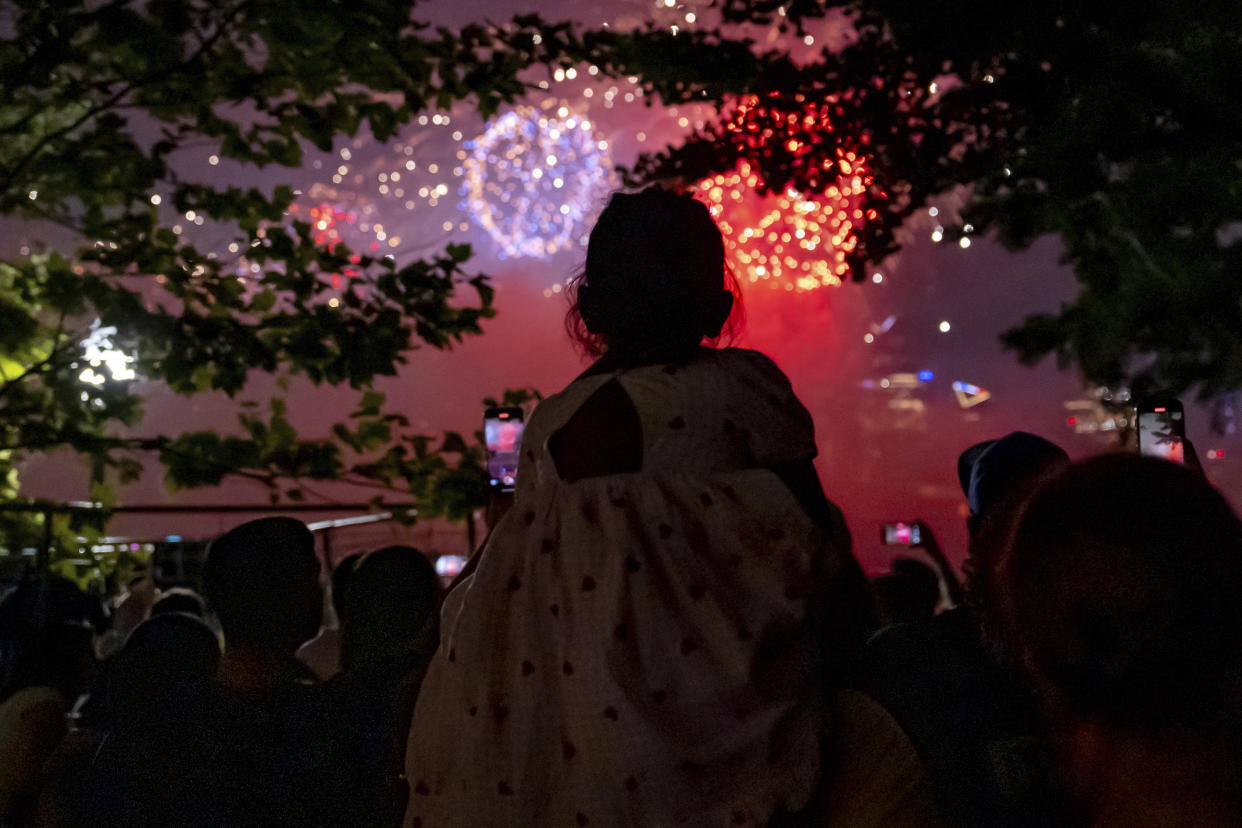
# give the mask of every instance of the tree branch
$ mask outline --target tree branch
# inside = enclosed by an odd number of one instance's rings
[[[21,374],[4,382],[0,387],[0,400],[4,397],[13,386],[31,376],[46,373],[48,368],[52,366],[54,360],[61,348],[62,343],[59,341],[63,333],[63,327],[66,311],[62,310],[53,346],[47,357],[30,366]],[[72,340],[66,340],[65,344],[71,344]]]
[[[130,92],[152,81],[167,75],[167,69],[125,84],[119,91],[89,109],[71,124],[44,136],[11,168],[0,182],[0,192],[7,192],[13,184],[17,176],[49,143],[71,133],[96,116],[118,104]],[[188,65],[211,49],[227,29],[239,12],[249,5],[250,0],[243,0],[231,10],[225,13],[217,29],[182,65]]]
[[[50,143],[74,131],[91,119],[115,105],[134,88],[134,84],[130,83],[122,87],[122,89],[104,101],[89,109],[75,121],[62,129],[51,132],[41,138],[7,173],[0,184],[0,191],[7,192],[20,172]]]

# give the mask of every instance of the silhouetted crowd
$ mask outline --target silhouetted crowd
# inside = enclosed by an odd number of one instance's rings
[[[322,678],[296,654],[302,643],[319,641],[322,595],[312,533],[297,520],[277,517],[248,522],[214,541],[203,575],[203,598],[187,590],[171,590],[154,602],[108,658],[96,661],[90,601],[68,579],[29,577],[5,598],[2,608],[4,686],[0,721],[3,749],[0,813],[4,825],[383,825],[400,823],[406,798],[401,769],[409,720],[423,670],[437,643],[439,579],[429,561],[414,548],[390,547],[344,560],[333,572],[333,604],[341,624],[328,630],[332,659]],[[113,637],[114,629],[95,640],[102,645]]]
[[[570,287],[570,331],[595,363],[534,411],[524,434],[515,495],[461,575],[443,595],[432,565],[414,548],[385,547],[321,572],[309,529],[288,517],[245,522],[209,544],[199,595],[179,589],[157,596],[148,574],[135,578],[104,632],[96,605],[69,581],[33,573],[0,602],[0,826],[399,826],[762,826],[1216,826],[1242,825],[1242,521],[1194,466],[1118,452],[1072,463],[1060,447],[1022,431],[967,448],[955,469],[969,508],[969,548],[960,582],[926,524],[919,541],[934,567],[908,557],[869,584],[854,557],[845,518],[820,487],[812,419],[775,363],[756,351],[714,346],[736,312],[737,293],[709,210],[689,197],[654,188],[614,196],[592,233],[584,272]],[[322,582],[328,583],[339,626],[324,627]]]
[[[1239,725],[1242,721],[1242,524],[1220,495],[1194,471],[1158,460],[1114,453],[1070,465],[1063,452],[1037,437],[1016,433],[963,454],[961,477],[970,507],[970,546],[962,603],[937,612],[956,580],[908,557],[871,583],[883,622],[855,654],[849,672],[822,683],[839,714],[826,745],[818,815],[773,815],[772,825],[1238,825]],[[97,632],[98,607],[65,578],[31,576],[0,603],[3,667],[0,706],[0,814],[4,825],[77,826],[400,825],[414,792],[404,764],[410,721],[422,678],[439,642],[439,579],[422,553],[396,546],[345,559],[331,573],[331,598],[340,627],[320,627],[320,571],[309,530],[290,518],[267,518],[244,524],[211,544],[199,595],[172,589],[150,604],[107,659],[94,657],[120,631]]]

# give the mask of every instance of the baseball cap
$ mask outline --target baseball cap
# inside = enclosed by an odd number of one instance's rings
[[[961,454],[958,461],[958,475],[971,515],[978,515],[1014,493],[1040,475],[1054,471],[1069,464],[1069,457],[1064,450],[1052,442],[1033,434],[1017,431],[1000,438],[975,444]]]

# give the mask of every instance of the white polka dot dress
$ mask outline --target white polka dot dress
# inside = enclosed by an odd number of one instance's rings
[[[829,544],[771,467],[815,456],[812,420],[775,364],[755,351],[711,350],[684,366],[653,366],[581,378],[539,406],[526,429],[515,504],[490,537],[473,576],[450,594],[443,609],[442,645],[423,684],[410,734],[406,769],[410,790],[406,826],[763,826],[779,808],[797,809],[807,802],[820,778],[820,736],[826,726],[816,634],[807,621],[809,608],[848,554],[848,543]],[[547,449],[548,441],[593,393],[615,378],[638,410],[643,441],[642,471],[563,482]]]

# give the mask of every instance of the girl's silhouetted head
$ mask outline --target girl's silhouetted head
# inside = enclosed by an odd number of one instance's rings
[[[615,193],[592,231],[584,271],[570,283],[571,306],[567,323],[571,336],[593,357],[606,352],[626,362],[676,361],[689,357],[704,339],[715,339],[739,313],[737,284],[725,263],[723,238],[706,205],[692,198],[653,185],[637,194]]]

